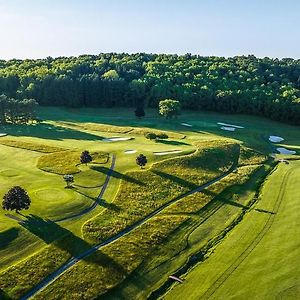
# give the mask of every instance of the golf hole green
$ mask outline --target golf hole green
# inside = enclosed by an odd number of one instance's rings
[[[63,189],[59,189],[51,188],[53,189],[47,188],[43,189],[36,190],[33,194],[38,200],[50,202],[59,201],[70,201],[72,198],[72,193]]]

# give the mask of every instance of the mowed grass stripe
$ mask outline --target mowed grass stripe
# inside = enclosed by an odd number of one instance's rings
[[[281,211],[281,206],[286,197],[287,189],[287,183],[293,175],[295,170],[294,166],[280,164],[276,170],[269,175],[263,186],[259,200],[253,208],[249,211],[238,225],[205,261],[197,265],[184,276],[186,280],[184,285],[176,285],[168,292],[164,295],[163,299],[181,299],[188,289],[190,292],[190,299],[218,299],[221,297],[229,297],[232,295],[240,295],[241,299],[246,299],[254,294],[254,286],[250,285],[245,285],[246,278],[251,278],[252,265],[248,258],[253,258],[253,254],[256,250],[272,231],[273,225],[278,216]],[[264,274],[265,277],[252,279],[267,283],[277,280],[270,274]],[[269,256],[264,258],[268,263],[272,261],[272,252]],[[244,284],[236,289],[241,280]],[[277,198],[272,197],[273,193],[277,193]],[[249,269],[245,266],[246,260],[249,265]],[[233,275],[236,281],[229,280]],[[243,292],[244,290],[248,291],[247,297]],[[242,275],[240,270],[241,266],[243,268]],[[283,175],[286,180],[281,181]],[[197,290],[193,287],[197,285]],[[239,277],[235,276],[239,274]]]
[[[271,227],[282,202],[284,194],[285,193],[288,180],[294,169],[289,169],[284,175],[282,182],[280,186],[280,191],[278,195],[274,204],[274,207],[271,214],[269,214],[265,224],[261,230],[251,244],[240,254],[232,265],[223,273],[205,293],[201,298],[205,299],[209,299],[215,292],[227,279],[239,266],[251,253],[260,242]]]

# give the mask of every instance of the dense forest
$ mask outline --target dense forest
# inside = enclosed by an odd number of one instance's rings
[[[0,61],[0,94],[4,94],[8,97],[18,99],[34,99],[41,105],[62,105],[74,107],[89,106],[99,106],[103,107],[122,106],[134,107],[142,105],[146,107],[158,107],[158,102],[163,99],[170,98],[180,101],[183,108],[200,110],[210,110],[231,113],[246,113],[264,116],[277,120],[300,124],[300,61],[288,58],[279,60],[267,58],[260,59],[253,56],[241,56],[229,58],[219,57],[204,57],[190,54],[182,55],[147,54],[143,53],[135,54],[123,54],[109,53],[97,55],[84,55],[77,57],[65,57],[30,60],[18,60]]]

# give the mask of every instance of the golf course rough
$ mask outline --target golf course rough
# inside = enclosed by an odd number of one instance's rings
[[[43,122],[34,125],[4,126],[6,135],[0,138],[0,152],[2,156],[0,198],[4,195],[13,183],[26,189],[32,200],[31,208],[22,215],[11,212],[0,211],[0,283],[1,293],[13,299],[19,299],[48,276],[64,265],[72,257],[79,257],[95,245],[127,230],[134,224],[141,221],[139,226],[79,262],[51,284],[34,296],[38,299],[68,299],[90,299],[103,295],[132,299],[138,298],[145,299],[168,279],[171,271],[175,273],[189,259],[225,228],[251,205],[259,182],[269,167],[267,158],[275,146],[266,138],[274,133],[285,140],[284,147],[298,152],[299,146],[298,128],[254,117],[223,115],[215,113],[185,112],[176,120],[166,120],[157,117],[157,111],[149,110],[145,119],[137,120],[129,109],[124,109],[117,118],[114,111],[109,109],[69,109],[48,107],[39,109],[39,115]],[[253,221],[253,229],[243,235],[244,239],[251,239],[251,235],[259,225],[268,208],[258,206],[264,195],[246,215],[245,220],[252,214],[260,217]],[[276,295],[294,295],[297,291],[297,282],[286,279],[277,283]],[[105,182],[110,169],[113,155],[117,158],[109,183],[99,201],[95,202]],[[150,141],[143,136],[148,132],[166,133],[169,139],[161,141]],[[83,165],[78,161],[83,150],[87,150],[96,157],[91,164]],[[135,156],[141,153],[147,156],[148,162],[144,170],[140,170],[135,161]],[[221,179],[198,193],[179,197],[216,178]],[[72,189],[66,189],[62,174],[74,174],[75,181]],[[233,234],[241,226],[248,223],[243,220],[216,249],[215,253]],[[223,131],[217,124],[220,119],[227,127],[236,128],[235,132]],[[280,163],[278,170],[296,165],[297,161],[293,160],[288,164]],[[103,138],[123,138],[114,142],[103,142]],[[88,213],[74,219],[67,219],[83,211]],[[138,286],[136,277],[145,279],[145,284]],[[294,276],[286,266],[286,278]],[[272,194],[276,192],[278,184],[269,189]],[[237,293],[235,280],[231,293]],[[228,251],[234,255],[240,247],[234,246],[235,251]],[[163,151],[168,155],[153,155]],[[222,286],[212,293],[217,295]],[[257,295],[262,295],[262,290],[258,288]],[[297,178],[298,174],[293,171],[293,178]],[[218,177],[230,171],[224,178]],[[52,220],[68,220],[60,223]],[[288,224],[294,228],[295,221]],[[87,210],[96,203],[92,211]],[[188,284],[187,279],[180,288]],[[290,189],[288,182],[285,189]],[[157,214],[150,216],[157,209]]]

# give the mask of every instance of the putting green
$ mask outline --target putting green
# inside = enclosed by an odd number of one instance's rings
[[[58,188],[43,188],[38,190],[37,190],[32,193],[32,196],[36,198],[40,201],[52,202],[59,201],[71,201],[74,196],[72,192],[70,190]]]

